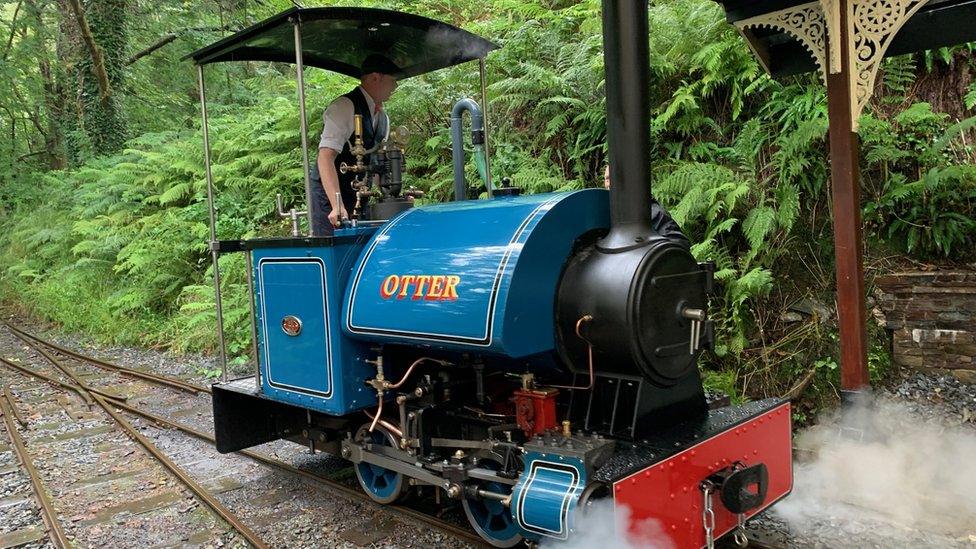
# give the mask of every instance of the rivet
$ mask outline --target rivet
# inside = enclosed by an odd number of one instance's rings
[[[677,526],[676,524],[672,524],[671,528],[673,531],[677,530]]]
[[[695,456],[697,451],[693,450],[689,453],[693,456]]]
[[[690,520],[687,516],[686,518],[685,516],[684,521],[686,524],[690,523]]]
[[[672,462],[669,462],[669,467],[672,468],[676,465]]]
[[[683,462],[687,462],[687,456],[682,456],[681,461]]]
[[[675,499],[676,495],[673,493],[670,494],[670,499]]]
[[[687,493],[689,490],[690,489],[686,486],[682,488],[682,491],[685,493]]]
[[[753,450],[753,455],[758,455],[758,450]]]
[[[636,478],[631,478],[631,482],[632,484],[636,484]]]
[[[645,477],[650,477],[651,473],[650,469],[644,472]]]
[[[616,491],[620,491],[622,490],[622,486],[620,485],[616,485],[615,487]]]

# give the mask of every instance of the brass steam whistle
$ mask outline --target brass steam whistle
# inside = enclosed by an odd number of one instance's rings
[[[344,162],[340,163],[339,171],[344,174],[350,172],[359,174],[365,172],[367,168],[363,161],[367,152],[364,146],[363,139],[363,119],[362,115],[354,115],[354,141],[350,151],[356,158],[356,165],[349,165]]]

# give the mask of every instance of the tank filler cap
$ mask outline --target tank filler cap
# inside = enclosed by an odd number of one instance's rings
[[[493,194],[494,198],[501,197],[519,196],[522,192],[521,188],[513,186],[511,178],[507,177],[502,178],[502,183],[501,187],[495,189]]]

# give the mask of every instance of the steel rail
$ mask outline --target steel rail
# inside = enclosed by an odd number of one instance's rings
[[[375,504],[367,495],[360,490],[348,487],[336,481],[298,468],[283,461],[248,450],[243,450],[238,453],[270,467],[282,470],[334,490],[341,496],[359,503],[363,502]],[[417,510],[398,505],[383,505],[382,508],[405,518],[421,522],[465,541],[477,547],[490,547],[480,536],[466,528],[443,521]],[[173,421],[148,411],[137,408],[123,402],[109,399],[106,404],[146,419],[159,425],[177,430],[212,444],[216,444],[213,435]],[[79,392],[80,388],[57,380],[26,367],[14,364],[0,358],[0,362],[13,367],[23,374],[41,379],[63,389]]]
[[[98,395],[93,395],[96,401],[129,436],[138,443],[190,489],[194,494],[237,531],[254,547],[264,549],[268,547],[260,538],[235,515],[225,507],[208,491],[191,478],[187,472],[182,469],[145,437],[133,428],[131,424],[111,408],[120,403],[114,402],[110,404],[102,397]]]
[[[21,365],[0,357],[0,363],[12,368],[26,375],[33,376],[43,380],[56,387],[77,393],[87,404],[92,405],[94,401],[78,387],[61,381]]]
[[[374,503],[368,496],[359,489],[351,488],[331,479],[303,470],[283,461],[248,450],[243,450],[238,453],[273,468],[282,470],[312,481],[339,492],[343,496],[350,498],[357,502],[364,502]],[[397,505],[385,505],[381,508],[392,511],[405,517],[422,522],[480,547],[488,547],[488,545],[480,536],[469,530],[435,518],[425,513],[410,508]],[[112,403],[119,408],[142,417],[164,427],[171,428],[205,441],[215,445],[215,438],[210,434],[173,421],[153,413],[132,406],[124,403]]]
[[[17,328],[7,322],[3,322],[5,326],[13,332],[26,337],[65,356],[122,374],[134,377],[153,383],[164,385],[179,390],[196,394],[201,393],[211,393],[210,388],[200,386],[170,377],[137,370],[85,355],[63,347]]]
[[[105,394],[90,388],[69,368],[35,345],[32,347],[43,355],[49,361],[77,384],[75,391],[92,399],[120,426],[127,435],[138,443],[153,457],[189,488],[191,492],[223,519],[254,547],[261,549],[266,549],[267,545],[235,515],[226,508],[211,494],[205,489],[194,481],[188,474],[172,461],[150,441],[133,428],[126,420],[117,414],[105,400]],[[124,398],[109,394],[107,398],[111,399],[112,405],[118,406]],[[29,368],[24,367],[17,369],[26,372],[32,372]],[[58,383],[64,387],[69,384]],[[31,344],[25,337],[24,342]]]
[[[3,412],[4,422],[18,459],[27,471],[31,482],[34,495],[41,509],[41,515],[46,527],[52,545],[59,549],[67,549],[71,547],[48,495],[45,490],[40,476],[34,465],[29,452],[11,418],[21,416],[10,398],[9,391],[5,390],[0,401],[0,408]]]
[[[9,386],[5,386],[3,390],[3,395],[7,400],[10,405],[10,408],[13,413],[15,418],[22,427],[27,428],[28,424],[21,414],[18,408],[14,404],[14,402],[11,391]]]
[[[59,370],[77,384],[83,390],[78,393],[83,396],[87,396],[86,401],[90,405],[94,403],[91,400],[91,395],[98,395],[116,400],[125,400],[126,397],[115,395],[90,386],[82,380],[71,370],[52,355],[43,349],[37,344],[32,342],[29,338],[22,336],[12,329],[12,333],[19,339],[23,341],[40,354]]]

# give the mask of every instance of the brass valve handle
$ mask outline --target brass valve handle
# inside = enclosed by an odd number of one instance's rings
[[[362,115],[354,115],[354,141],[349,151],[356,157],[356,165],[350,165],[344,162],[340,164],[339,169],[340,173],[344,174],[349,173],[362,173],[366,171],[366,167],[363,161],[366,151],[363,141],[363,119]]]

